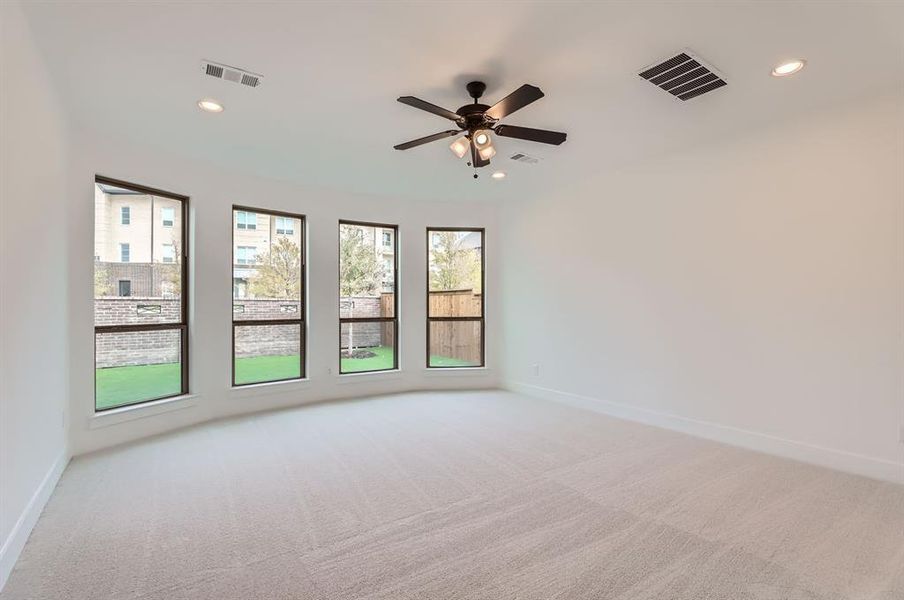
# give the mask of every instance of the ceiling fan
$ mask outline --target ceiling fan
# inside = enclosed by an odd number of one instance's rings
[[[566,139],[565,133],[516,126],[499,124],[500,120],[544,96],[543,92],[536,86],[525,84],[492,106],[478,103],[486,88],[486,83],[478,81],[467,83],[466,88],[474,103],[463,106],[454,112],[412,96],[403,96],[398,98],[399,102],[437,115],[453,121],[458,128],[445,131],[394,146],[398,150],[404,150],[449,137],[464,134],[452,143],[450,149],[461,159],[470,151],[471,158],[469,164],[475,168],[487,166],[496,152],[490,132],[502,137],[508,137],[560,146]]]

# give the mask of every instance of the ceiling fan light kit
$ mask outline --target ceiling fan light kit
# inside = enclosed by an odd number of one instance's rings
[[[492,106],[478,102],[486,88],[486,83],[474,81],[467,84],[466,89],[475,102],[463,106],[454,112],[412,96],[398,97],[399,102],[453,121],[458,128],[431,135],[394,146],[396,150],[405,150],[441,139],[464,134],[450,144],[450,149],[458,158],[462,158],[470,151],[470,160],[468,164],[476,169],[487,166],[496,152],[491,133],[499,136],[555,145],[560,145],[567,137],[565,133],[499,124],[500,120],[544,96],[543,92],[536,86],[525,84]],[[479,177],[475,171],[474,178]]]

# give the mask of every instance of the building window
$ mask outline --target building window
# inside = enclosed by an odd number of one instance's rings
[[[384,247],[391,248],[393,244],[392,240],[393,240],[392,232],[388,231],[384,231],[382,234],[382,243]]]
[[[294,235],[294,219],[287,217],[276,217],[276,233],[280,235]]]
[[[172,207],[162,207],[161,209],[162,227],[173,227],[174,221],[175,209]]]
[[[428,335],[427,368],[484,367],[485,328],[484,259],[484,230],[475,228],[431,229],[427,230],[428,242],[428,257],[427,324]]]
[[[237,229],[252,230],[256,230],[257,216],[254,212],[240,211],[235,211],[236,227]]]
[[[120,221],[121,225],[130,225],[130,206],[122,206],[120,210]]]
[[[235,249],[235,264],[242,265],[253,265],[256,261],[257,248],[252,246],[237,246]]]
[[[233,355],[232,378],[233,386],[298,379],[305,377],[305,331],[303,298],[304,270],[303,239],[297,240],[284,235],[263,241],[261,248],[237,244],[237,235],[233,234]],[[257,218],[267,219],[259,236],[270,236],[270,232],[290,231],[292,236],[296,231],[303,237],[303,216],[233,207],[236,229],[256,229]]]
[[[95,411],[102,411],[188,393],[187,274],[177,249],[187,249],[187,198],[136,185],[97,177],[95,183],[94,315],[95,333]],[[128,195],[131,208],[136,208],[139,214],[155,214],[155,205],[172,204],[169,216],[164,211],[164,219],[170,222],[166,230],[155,230],[155,219],[138,220],[128,228],[116,230],[116,220],[122,223],[123,211],[115,212],[117,197]]]
[[[339,259],[340,374],[357,373],[398,369],[398,301],[395,285],[397,265],[395,247],[390,250],[377,245],[378,229],[390,229],[390,239],[395,239],[396,225],[374,225],[351,222],[339,222]],[[384,256],[391,250],[392,257]]]

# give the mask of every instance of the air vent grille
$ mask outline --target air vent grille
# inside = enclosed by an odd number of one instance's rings
[[[540,159],[539,158],[522,153],[517,153],[509,157],[513,160],[524,163],[529,164],[535,164],[539,163]]]
[[[726,85],[726,81],[711,67],[698,58],[693,56],[688,52],[682,52],[675,56],[645,69],[638,75],[683,101],[691,99]]]
[[[236,83],[253,88],[259,87],[262,83],[263,76],[234,67],[229,66],[208,61],[202,61],[201,66],[202,72],[206,75],[229,82]]]

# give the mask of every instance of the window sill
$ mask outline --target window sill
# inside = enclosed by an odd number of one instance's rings
[[[400,379],[402,375],[400,369],[387,370],[368,372],[340,374],[337,383],[341,384],[362,383],[371,382],[375,378],[379,380],[389,380]]]
[[[305,389],[310,386],[311,379],[306,378],[283,381],[266,382],[237,386],[231,386],[232,396],[241,398],[246,396],[255,398],[264,395],[268,395],[288,391]]]
[[[455,367],[447,368],[439,367],[429,368],[425,367],[423,370],[426,376],[485,376],[490,374],[490,369],[485,366],[481,367]]]
[[[88,417],[88,423],[90,430],[114,425],[133,420],[185,409],[196,405],[198,396],[194,394],[188,394],[130,406],[125,406],[104,411]]]

